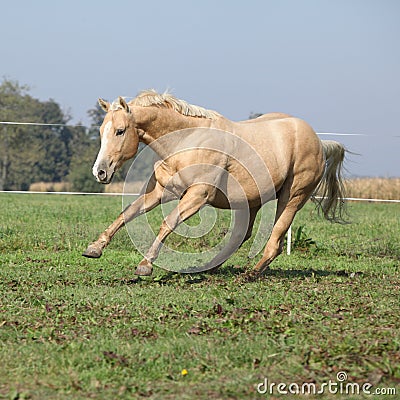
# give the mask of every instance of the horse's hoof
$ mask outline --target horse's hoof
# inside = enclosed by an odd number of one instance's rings
[[[83,256],[89,258],[100,258],[102,254],[102,250],[96,246],[90,245],[88,247],[82,255]]]
[[[150,262],[146,260],[142,260],[137,267],[135,273],[135,275],[144,276],[150,276],[152,273],[153,268],[151,263]]]

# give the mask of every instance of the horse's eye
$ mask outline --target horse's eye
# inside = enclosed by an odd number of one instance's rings
[[[124,134],[125,133],[125,129],[117,129],[116,132],[116,136],[120,136]]]

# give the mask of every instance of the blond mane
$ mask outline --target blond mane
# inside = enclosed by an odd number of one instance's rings
[[[190,104],[183,100],[179,99],[168,93],[159,94],[154,90],[146,90],[139,93],[136,98],[129,102],[129,105],[133,106],[146,107],[153,106],[161,108],[170,108],[181,114],[186,116],[210,119],[216,119],[222,116],[215,111],[209,110],[202,107]]]

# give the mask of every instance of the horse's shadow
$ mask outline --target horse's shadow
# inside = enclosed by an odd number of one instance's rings
[[[267,272],[263,275],[267,277],[271,276],[291,279],[289,278],[314,277],[339,276],[344,277],[351,277],[362,274],[361,272],[355,272],[355,273],[344,271],[346,270],[332,271],[322,270],[308,269],[304,270],[294,269],[285,270],[287,269],[271,269],[266,271]]]
[[[225,278],[231,276],[239,279],[242,278],[251,277],[248,281],[268,279],[269,277],[273,277],[283,279],[308,278],[321,278],[331,276],[355,278],[354,277],[364,274],[361,272],[348,272],[344,270],[334,271],[307,269],[284,269],[280,268],[274,269],[269,269],[259,276],[253,276],[243,267],[228,265],[214,271],[205,271],[195,274],[182,274],[178,272],[168,272],[160,277],[154,278],[153,282],[158,282],[162,284],[174,283],[178,280],[185,279],[185,284],[199,284],[210,280],[214,277],[219,278]]]

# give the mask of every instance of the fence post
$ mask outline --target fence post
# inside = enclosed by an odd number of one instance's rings
[[[292,225],[290,225],[290,226],[287,233],[287,255],[290,255],[291,253],[291,248],[292,232]]]

